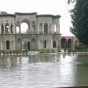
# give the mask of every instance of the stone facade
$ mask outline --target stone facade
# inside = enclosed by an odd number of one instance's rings
[[[74,48],[75,45],[79,45],[78,39],[74,36],[61,36],[61,47],[62,49],[67,48]]]
[[[47,49],[54,49],[58,50],[61,49],[61,41],[60,26],[59,21],[60,15],[49,15],[45,14],[43,15],[39,15],[36,13],[17,13],[13,14],[10,14],[0,15],[0,50],[12,50],[23,49],[27,49],[33,51],[46,48]],[[22,33],[21,30],[21,23],[23,23],[24,22],[28,24],[28,28],[26,32],[27,33]],[[18,33],[17,31],[18,28]]]

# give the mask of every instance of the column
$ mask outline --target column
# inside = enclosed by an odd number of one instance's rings
[[[1,29],[1,23],[0,26],[0,35],[1,33],[2,29],[1,31],[2,27]]]
[[[1,50],[3,50],[3,42],[1,40]]]
[[[42,23],[42,31],[44,34],[44,23]]]
[[[13,40],[9,41],[10,43],[10,49],[11,51],[13,47],[12,43],[13,45],[12,41]]]
[[[0,41],[0,50],[2,50],[2,41]]]
[[[52,33],[54,33],[54,22],[52,25]]]
[[[6,50],[6,42],[4,40],[2,44],[3,50]]]
[[[21,26],[19,24],[19,34],[21,34]]]
[[[9,24],[9,34],[11,34],[11,24]]]
[[[48,42],[48,49],[52,49],[52,41],[51,38]]]
[[[49,28],[49,23],[47,23],[48,25],[47,33],[49,33],[50,29]]]
[[[3,24],[4,28],[4,35],[6,33],[5,30],[5,24]]]
[[[30,21],[30,33],[32,33],[32,24],[31,26],[32,23]]]
[[[59,19],[56,19],[56,32],[59,33],[60,33],[60,28]]]
[[[13,33],[16,34],[17,32],[16,28],[16,24],[13,24]]]
[[[51,33],[51,24],[49,24],[49,32],[47,33]]]

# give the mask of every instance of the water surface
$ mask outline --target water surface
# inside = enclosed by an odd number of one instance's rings
[[[66,55],[60,54],[62,55],[57,54],[53,55],[45,54],[41,54],[39,55],[28,56],[22,57],[24,56],[17,57],[12,56],[0,57],[0,88],[53,88],[59,86],[79,86],[88,85],[88,56],[84,56],[70,55]]]

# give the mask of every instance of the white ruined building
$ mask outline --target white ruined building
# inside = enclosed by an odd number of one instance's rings
[[[41,15],[37,15],[37,13],[16,13],[14,14],[8,14],[0,15],[0,50],[10,50],[23,49],[27,49],[32,51],[33,50],[37,50],[46,48],[47,49],[57,49],[55,50],[61,49],[61,44],[60,40],[61,42],[60,31],[60,26],[59,21],[60,15],[46,15],[48,14]],[[28,27],[24,34],[21,28],[21,24],[24,23],[24,22],[28,24]]]

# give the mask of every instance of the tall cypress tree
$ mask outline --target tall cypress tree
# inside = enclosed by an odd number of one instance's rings
[[[72,10],[71,11],[72,24],[73,26],[71,28],[71,32],[78,38],[80,42],[86,45],[88,45],[88,0],[76,0],[76,3],[74,9]]]

